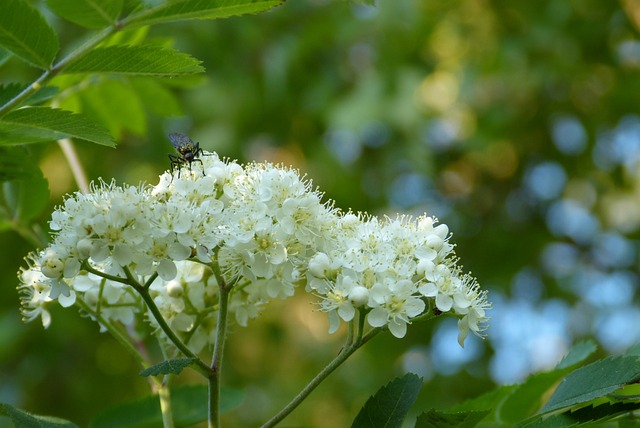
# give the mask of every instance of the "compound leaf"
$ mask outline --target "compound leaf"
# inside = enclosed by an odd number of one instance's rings
[[[64,73],[112,73],[134,75],[163,76],[170,76],[200,73],[204,71],[200,61],[189,55],[177,51],[156,46],[109,46],[94,49],[64,69]]]

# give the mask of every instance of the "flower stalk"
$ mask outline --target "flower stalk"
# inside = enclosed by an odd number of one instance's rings
[[[217,324],[216,337],[210,370],[209,385],[209,399],[208,403],[209,423],[209,428],[220,428],[220,422],[221,381],[222,365],[228,318],[228,308],[230,289],[224,281],[218,283],[219,297],[218,326]]]
[[[383,328],[372,328],[364,337],[359,332],[357,341],[350,343],[346,343],[336,357],[326,366],[302,389],[298,395],[279,412],[262,426],[262,428],[270,428],[275,426],[279,423],[302,403],[311,393],[318,386],[333,372],[339,367],[355,352],[374,337],[384,330]]]

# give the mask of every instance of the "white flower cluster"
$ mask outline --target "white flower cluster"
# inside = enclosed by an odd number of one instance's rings
[[[415,220],[409,217],[383,220],[348,214],[339,219],[335,239],[326,251],[316,253],[310,261],[307,276],[307,290],[314,292],[323,298],[321,305],[322,309],[329,312],[330,332],[337,330],[341,319],[348,322],[354,318],[357,310],[367,312],[367,323],[373,327],[387,326],[393,335],[400,338],[406,334],[407,324],[428,310],[427,302],[431,302],[440,313],[451,312],[461,317],[458,323],[460,329],[459,342],[462,347],[469,330],[481,336],[487,320],[485,311],[489,308],[485,291],[481,291],[475,280],[471,276],[461,273],[453,253],[453,245],[448,242],[449,230],[445,224],[436,225],[432,217],[421,217]]]
[[[403,337],[411,320],[435,307],[441,312],[452,312],[460,318],[461,344],[469,330],[480,335],[485,326],[486,292],[481,292],[472,278],[459,272],[446,225],[435,226],[432,218],[384,220],[340,213],[329,204],[323,204],[319,193],[294,170],[268,164],[241,165],[219,159],[213,152],[202,155],[202,168],[182,169],[180,177],[165,172],[155,187],[122,187],[102,182],[86,194],[74,193],[52,215],[53,242],[47,249],[27,256],[29,266],[19,272],[24,319],[32,320],[40,316],[46,328],[51,320],[47,306],[56,300],[65,307],[75,304],[100,321],[132,324],[137,316],[148,313],[143,300],[132,284],[147,290],[167,323],[196,352],[213,343],[219,302],[219,285],[231,287],[229,309],[239,324],[245,326],[270,299],[292,296],[296,285],[306,280],[307,289],[321,298],[320,309],[329,312],[331,332],[337,330],[340,320],[352,321],[357,311],[367,314],[368,323],[374,327],[387,326],[396,337]],[[158,326],[151,316],[147,316],[153,326]]]

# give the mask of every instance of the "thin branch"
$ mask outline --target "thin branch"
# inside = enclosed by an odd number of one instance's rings
[[[87,176],[78,157],[72,142],[69,138],[64,138],[57,141],[71,169],[74,178],[80,190],[83,194],[89,194],[89,186]]]
[[[143,369],[149,368],[151,365],[138,351],[126,336],[116,327],[108,321],[99,313],[93,309],[81,299],[76,299],[76,304],[84,311],[97,320],[99,324],[106,328],[117,341],[133,356]]]
[[[128,285],[132,285],[128,279],[108,274],[98,270],[94,268],[90,265],[88,261],[84,261],[82,264],[82,268],[88,272],[109,280],[120,283]]]
[[[362,337],[359,331],[360,340],[354,343],[346,345],[334,360],[333,360],[309,382],[301,392],[286,406],[277,414],[263,425],[262,428],[268,428],[273,427],[279,423],[307,398],[314,389],[335,370],[343,363],[357,350],[378,334],[385,330],[382,328],[374,328]]]
[[[216,331],[216,337],[212,359],[211,368],[211,376],[209,379],[209,427],[220,427],[220,381],[222,369],[222,361],[226,336],[228,316],[228,305],[230,293],[230,289],[223,283],[219,285],[219,302],[218,323]]]
[[[196,354],[192,352],[176,334],[167,323],[148,291],[139,285],[138,287],[134,287],[143,299],[147,307],[162,330],[171,342],[187,357],[195,359],[195,370],[207,379],[211,376],[211,368],[200,359]]]

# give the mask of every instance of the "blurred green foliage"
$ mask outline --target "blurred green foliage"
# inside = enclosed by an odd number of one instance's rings
[[[490,294],[504,300],[518,297],[513,279],[527,267],[542,282],[535,305],[559,299],[577,315],[590,316],[603,308],[590,306],[570,284],[571,275],[552,275],[542,259],[546,248],[556,242],[572,245],[584,269],[617,270],[593,258],[593,242],[549,227],[550,205],[560,199],[579,203],[594,217],[600,229],[636,242],[640,220],[637,152],[623,151],[620,160],[605,150],[616,143],[614,132],[638,114],[640,42],[635,24],[640,20],[640,2],[591,0],[516,2],[501,0],[379,0],[376,6],[324,0],[291,0],[266,14],[213,21],[191,21],[132,30],[119,37],[153,40],[159,46],[172,46],[201,60],[207,72],[196,77],[146,79],[100,78],[81,93],[60,97],[60,107],[84,112],[108,128],[119,143],[116,149],[76,142],[80,158],[90,179],[153,183],[169,165],[166,154],[172,150],[166,135],[176,131],[188,133],[201,147],[241,161],[268,161],[292,164],[308,175],[338,207],[379,214],[402,212],[434,214],[450,226],[459,256]],[[80,319],[75,311],[57,309],[50,330],[20,321],[15,272],[32,246],[5,223],[0,230],[0,276],[5,298],[0,301],[0,399],[38,414],[54,414],[84,425],[104,408],[149,391],[132,359],[88,319]],[[299,296],[291,301],[276,303],[246,329],[235,327],[228,342],[224,383],[248,389],[244,407],[227,418],[228,426],[258,425],[284,404],[340,349],[340,335],[328,336],[326,317],[313,311],[312,297]],[[375,389],[403,371],[406,351],[426,352],[439,322],[412,326],[403,341],[386,335],[377,338],[342,367],[285,421],[288,426],[346,426]],[[499,352],[486,340],[476,360],[446,376],[429,370],[429,359],[420,360],[430,377],[417,402],[419,409],[442,408],[491,389],[490,362]],[[26,149],[48,180],[51,193],[48,209],[37,221],[45,231],[49,211],[77,187],[58,145],[43,142]],[[550,197],[538,194],[531,168],[544,162],[560,166],[565,175],[560,191]],[[0,69],[0,83],[30,83],[38,74],[12,57]],[[58,33],[63,51],[85,31],[48,13],[46,18]],[[637,301],[637,254],[623,268],[632,275],[631,305]],[[578,317],[584,328],[568,326],[570,340],[597,333]],[[578,125],[585,137],[560,133],[562,120]],[[639,337],[637,318],[630,317],[628,334]],[[197,383],[197,377],[186,375],[180,381]],[[640,141],[632,126],[627,139]],[[517,323],[518,319],[499,319],[503,323]]]

